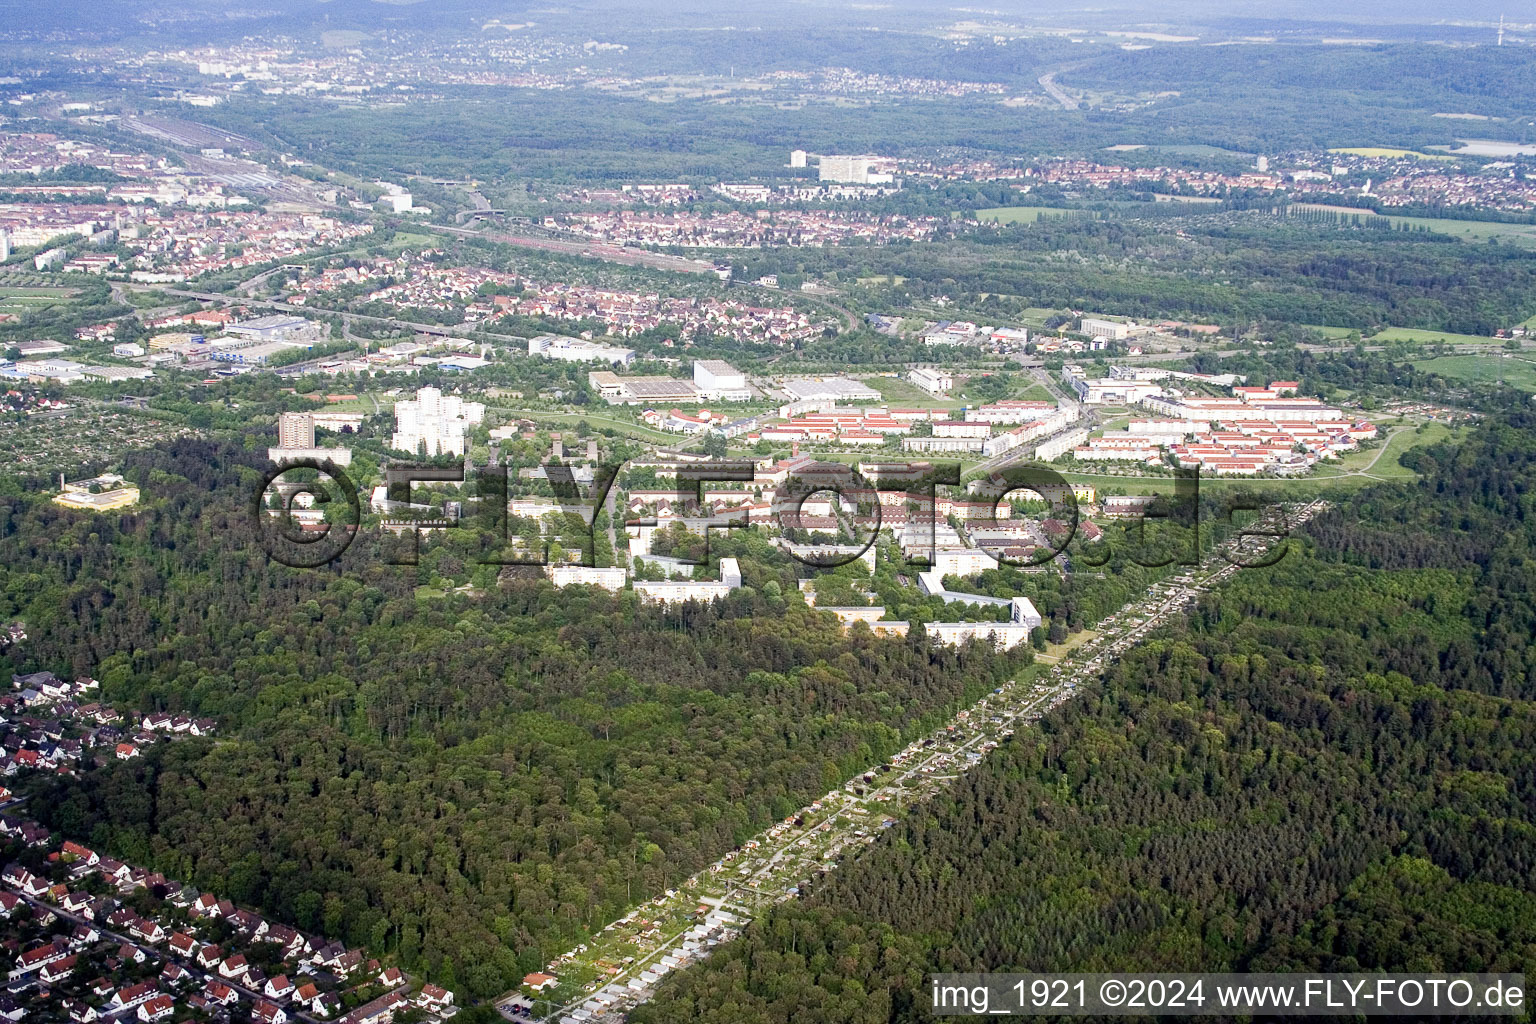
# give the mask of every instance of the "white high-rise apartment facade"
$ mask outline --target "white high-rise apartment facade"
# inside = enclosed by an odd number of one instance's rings
[[[445,395],[436,387],[424,387],[418,390],[415,399],[397,402],[395,406],[396,428],[390,446],[401,451],[431,455],[463,455],[466,450],[466,437],[468,428],[481,422],[486,408],[482,403],[466,402],[458,396]]]

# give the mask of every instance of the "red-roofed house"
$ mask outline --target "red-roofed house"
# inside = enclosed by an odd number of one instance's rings
[[[453,1001],[453,993],[435,984],[427,983],[423,987],[418,997],[418,1004],[426,1009],[439,1010],[451,1005]]]
[[[174,1000],[168,995],[160,994],[138,1006],[137,1015],[138,1019],[146,1024],[160,1020],[171,1015],[175,1010]]]

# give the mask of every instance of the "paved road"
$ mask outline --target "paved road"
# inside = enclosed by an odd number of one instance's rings
[[[434,225],[432,230],[538,250],[599,259],[617,264],[697,274],[714,274],[714,266],[710,263],[700,263],[694,260],[630,247],[562,240],[525,233],[493,232]]]
[[[1055,83],[1055,77],[1058,72],[1050,72],[1041,76],[1037,80],[1041,87],[1066,110],[1076,110],[1079,106],[1078,101],[1073,98]]]

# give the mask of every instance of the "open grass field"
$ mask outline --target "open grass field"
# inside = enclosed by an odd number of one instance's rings
[[[1095,638],[1099,635],[1097,631],[1085,629],[1073,634],[1064,642],[1060,644],[1047,644],[1046,651],[1036,654],[1035,660],[1051,666],[1072,650]]]
[[[879,376],[863,379],[863,383],[880,392],[885,400],[903,406],[917,406],[937,408],[953,408],[963,403],[952,399],[938,399],[903,378]]]
[[[1491,239],[1518,244],[1536,246],[1536,225],[1442,218],[1434,218],[1392,215],[1390,219],[1395,227],[1406,225],[1412,228],[1422,227],[1432,232],[1449,235],[1473,242],[1484,242]]]
[[[575,424],[585,419],[592,427],[608,427],[632,437],[644,440],[674,443],[685,439],[683,435],[657,430],[641,423],[608,416],[598,412],[569,413],[519,409],[513,406],[492,406],[499,411],[505,411],[541,424]]]
[[[1293,204],[1293,209],[1332,212],[1345,216],[1375,217],[1386,216],[1393,228],[1423,229],[1436,233],[1448,235],[1470,242],[1484,242],[1495,238],[1501,243],[1536,246],[1536,225],[1473,220],[1392,215],[1380,215],[1369,209],[1361,207],[1348,207],[1314,203]]]
[[[59,287],[35,286],[10,286],[0,285],[0,312],[16,315],[45,310],[67,300],[77,294],[75,289]]]
[[[1447,161],[1455,159],[1445,154],[1430,154],[1411,150],[1386,147],[1347,147],[1330,149],[1329,152],[1367,157],[1395,157],[1404,158],[1408,157],[1428,160]]]
[[[1443,341],[1449,344],[1497,346],[1499,343],[1492,338],[1441,331],[1421,329],[1392,327],[1385,329],[1365,340],[1371,344],[1383,344],[1394,341],[1429,343]]]
[[[1321,332],[1328,340],[1338,340],[1349,337],[1356,329],[1351,328],[1312,324],[1303,324],[1302,326]]]
[[[57,286],[12,286],[0,285],[0,296],[35,297],[50,297],[56,299],[62,299],[71,297],[77,294],[77,290],[72,288]]]
[[[1479,382],[1493,382],[1500,379],[1514,387],[1536,393],[1536,359],[1524,354],[1490,353],[1486,355],[1454,355],[1430,359],[1414,360],[1413,364],[1416,369],[1435,372],[1450,377]]]
[[[49,308],[57,304],[59,300],[54,298],[39,296],[22,296],[0,295],[0,311],[13,313],[17,313],[41,310]]]
[[[1046,218],[1061,217],[1079,217],[1088,216],[1088,212],[1049,207],[1031,206],[1011,206],[978,210],[976,215],[979,220],[1008,224],[1021,223],[1034,223]]]

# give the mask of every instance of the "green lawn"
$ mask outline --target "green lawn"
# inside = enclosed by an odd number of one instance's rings
[[[1513,242],[1518,244],[1536,246],[1536,225],[1461,220],[1457,219],[1392,216],[1393,227],[1405,224],[1414,228],[1423,227],[1432,232],[1454,236],[1470,242],[1483,242],[1496,237],[1501,242]]]
[[[77,294],[77,289],[60,286],[0,286],[0,297],[42,297],[59,299],[71,297]]]
[[[1422,228],[1432,232],[1449,235],[1470,242],[1483,242],[1495,238],[1502,242],[1536,246],[1536,225],[1470,220],[1391,215],[1386,215],[1394,228],[1406,226],[1413,229]],[[1343,207],[1324,204],[1303,203],[1294,205],[1296,209],[1334,211],[1344,216],[1357,215],[1363,218],[1378,216],[1375,212],[1365,208]]]
[[[1393,435],[1387,443],[1383,452],[1370,471],[1371,475],[1392,479],[1414,479],[1418,474],[1398,463],[1398,459],[1408,450],[1435,444],[1453,436],[1454,431],[1443,423],[1430,422],[1423,424],[1422,433],[1412,428],[1404,429]]]
[[[1338,340],[1346,338],[1357,330],[1352,328],[1312,324],[1303,324],[1302,326],[1320,332],[1329,340]]]
[[[644,424],[591,412],[571,413],[523,410],[508,406],[493,406],[496,410],[509,412],[518,417],[530,419],[537,423],[553,422],[575,424],[584,419],[593,426],[610,427],[630,436],[646,440],[674,443],[685,439],[685,435],[669,433],[652,428]]]
[[[16,314],[46,310],[78,293],[73,289],[58,287],[14,287],[0,286],[0,312]]]
[[[1435,372],[1450,377],[1480,382],[1492,382],[1501,378],[1510,385],[1536,393],[1536,362],[1530,355],[1491,352],[1485,355],[1474,354],[1445,356],[1437,358],[1414,360],[1412,364],[1416,369]]]
[[[962,403],[952,400],[938,399],[905,379],[896,377],[873,377],[862,380],[866,385],[880,392],[884,400],[903,406],[941,408],[953,408]]]
[[[1385,329],[1365,340],[1371,344],[1383,344],[1393,341],[1403,341],[1425,343],[1432,343],[1441,341],[1452,344],[1498,345],[1493,338],[1432,330],[1396,327]]]

